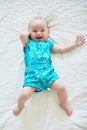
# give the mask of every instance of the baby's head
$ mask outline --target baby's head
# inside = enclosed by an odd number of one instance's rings
[[[46,41],[48,38],[48,34],[49,32],[48,27],[48,23],[44,18],[40,17],[34,17],[36,18],[32,19],[29,25],[29,30],[31,39],[35,40],[36,41]]]

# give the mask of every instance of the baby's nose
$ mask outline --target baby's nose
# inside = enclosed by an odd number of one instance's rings
[[[39,32],[38,30],[37,34],[41,34],[40,30]]]

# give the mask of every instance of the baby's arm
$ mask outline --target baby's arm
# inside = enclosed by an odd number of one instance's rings
[[[30,36],[30,31],[29,33],[25,35],[23,34],[20,35],[20,39],[24,47],[26,47],[26,45],[27,41]]]
[[[26,44],[28,39],[28,35],[21,34],[20,37],[20,39],[24,47],[26,47]]]
[[[59,44],[54,44],[54,46],[52,50],[53,53],[62,53],[60,54],[65,53],[66,53],[71,51],[75,49],[79,46],[83,45],[85,43],[85,39],[84,36],[77,36],[76,42],[72,45],[67,47],[65,47],[63,48],[58,45]]]

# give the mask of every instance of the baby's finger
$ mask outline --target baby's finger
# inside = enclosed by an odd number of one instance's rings
[[[84,37],[80,40],[85,43],[85,39]]]
[[[85,39],[84,37],[81,41],[82,45],[83,44],[85,43]]]
[[[79,40],[79,36],[77,34],[77,40]]]
[[[77,37],[78,42],[79,40],[80,42],[83,36],[79,35]]]
[[[82,42],[85,43],[86,42],[84,38]]]
[[[79,39],[80,40],[82,40],[86,38],[84,36],[80,36]]]

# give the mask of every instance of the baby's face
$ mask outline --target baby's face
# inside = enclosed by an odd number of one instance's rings
[[[46,41],[48,38],[48,26],[46,21],[41,19],[39,19],[32,21],[32,23],[30,25],[30,33],[31,39],[35,40],[36,41]]]

